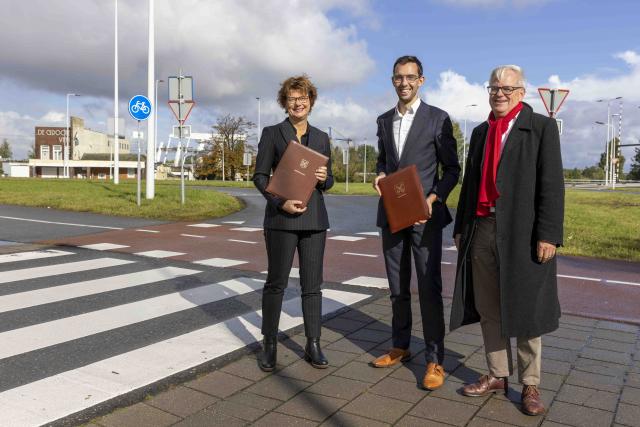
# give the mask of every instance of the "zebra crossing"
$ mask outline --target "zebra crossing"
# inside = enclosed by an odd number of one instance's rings
[[[9,426],[31,426],[54,423],[209,362],[261,340],[260,291],[264,282],[264,275],[208,265],[75,248],[63,248],[0,255],[0,404],[1,424]],[[323,290],[323,315],[370,298],[366,289],[348,289],[344,288]],[[303,324],[298,288],[293,286],[286,291],[280,323],[280,330],[287,330]]]

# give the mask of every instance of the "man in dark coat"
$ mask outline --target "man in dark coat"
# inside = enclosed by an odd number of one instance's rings
[[[385,176],[410,165],[415,165],[422,185],[428,209],[428,221],[391,233],[381,199],[378,207],[377,224],[381,229],[383,250],[392,303],[392,349],[371,362],[372,366],[379,368],[391,367],[410,357],[412,321],[410,282],[411,278],[411,259],[413,255],[416,272],[425,349],[425,374],[421,384],[424,389],[435,390],[443,385],[445,375],[443,366],[445,325],[443,312],[441,267],[442,245],[442,229],[453,220],[446,206],[446,199],[458,180],[460,168],[458,161],[452,123],[446,112],[421,101],[418,92],[424,81],[422,63],[414,56],[402,56],[394,62],[392,82],[399,100],[395,107],[378,117],[378,146],[377,175],[373,184],[380,195],[378,184]]]
[[[462,393],[468,396],[484,396],[489,393],[508,390],[507,377],[512,374],[510,338],[517,337],[518,377],[522,385],[522,411],[530,416],[545,413],[539,394],[541,351],[541,335],[557,329],[560,315],[557,291],[555,250],[562,244],[564,203],[564,185],[558,128],[554,120],[534,112],[530,106],[522,102],[525,92],[525,82],[521,67],[509,65],[496,68],[491,74],[488,90],[491,109],[489,120],[475,128],[471,136],[468,160],[455,219],[454,236],[459,253],[456,281],[450,326],[451,330],[480,320],[489,374],[463,388]]]

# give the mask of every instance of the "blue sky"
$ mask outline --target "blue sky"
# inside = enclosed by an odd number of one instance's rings
[[[640,131],[640,2],[628,0],[613,3],[594,0],[429,0],[401,1],[337,0],[245,0],[236,2],[193,0],[156,0],[156,71],[159,79],[174,74],[180,66],[194,77],[197,105],[190,119],[194,131],[207,132],[219,115],[230,113],[257,121],[256,95],[261,97],[263,126],[284,118],[274,99],[280,81],[291,75],[306,71],[319,87],[320,97],[310,119],[318,128],[332,127],[361,143],[375,141],[375,117],[393,106],[395,99],[389,78],[393,61],[401,54],[415,54],[423,60],[427,80],[421,95],[426,101],[447,110],[455,121],[467,118],[471,127],[478,124],[489,113],[484,88],[490,70],[498,64],[513,63],[524,67],[529,83],[527,100],[540,112],[544,112],[535,89],[542,86],[565,87],[572,91],[559,116],[564,119],[563,158],[566,167],[585,167],[596,163],[604,143],[604,129],[593,122],[606,119],[606,105],[594,102],[598,98],[624,96],[623,142],[638,142]],[[0,136],[10,139],[17,159],[26,155],[36,125],[64,125],[65,93],[80,92],[84,97],[72,99],[71,113],[83,117],[90,128],[106,130],[106,119],[113,114],[113,0],[84,0],[81,7],[68,0],[31,0],[27,2],[0,0],[0,6],[13,12],[0,16],[0,37],[13,42],[0,44],[0,91]],[[146,32],[147,0],[119,0],[120,52],[120,111],[124,116],[126,99],[137,93],[146,93]],[[165,140],[174,119],[166,106],[166,87],[160,89],[159,141]],[[132,130],[135,124],[127,117],[127,130]],[[478,108],[463,108],[477,102]]]

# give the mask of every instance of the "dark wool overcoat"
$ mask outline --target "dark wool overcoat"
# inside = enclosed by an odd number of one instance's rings
[[[564,186],[559,134],[555,120],[533,112],[530,106],[524,104],[505,142],[497,170],[496,185],[500,195],[496,202],[496,238],[499,262],[501,329],[504,337],[536,337],[558,328],[560,309],[557,292],[556,257],[544,264],[537,261],[537,241],[542,240],[563,245]],[[455,219],[454,234],[462,234],[458,258],[456,280],[451,315],[450,330],[479,321],[474,301],[470,246],[476,225],[476,209],[486,140],[489,126],[486,121],[474,129],[471,137],[468,159]]]

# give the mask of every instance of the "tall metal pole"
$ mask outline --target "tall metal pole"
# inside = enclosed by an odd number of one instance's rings
[[[156,79],[155,82],[155,99],[154,101],[155,103],[153,108],[157,108],[158,104],[158,87],[159,83],[161,83],[165,81],[161,79]],[[155,120],[154,121],[154,146],[158,147],[157,146],[157,115],[154,115]],[[155,159],[154,157],[154,161],[155,163]],[[158,157],[160,157],[159,154]]]
[[[257,134],[258,142],[261,136],[261,101],[260,97],[256,97],[256,99],[258,102],[258,118],[257,127],[258,125]]]
[[[364,140],[364,155],[363,174],[363,183],[366,183],[366,174],[367,156],[367,150],[366,137]]]
[[[137,129],[137,187],[137,205],[141,207],[141,141],[140,124],[140,120],[138,120]]]
[[[147,131],[148,135],[147,140],[146,178],[146,199],[153,199],[155,195],[154,181],[155,177],[155,120],[156,116],[155,111],[157,105],[152,105],[147,127]],[[148,26],[149,30],[148,39],[148,99],[154,99],[155,70],[154,21],[154,0],[149,0],[149,22]]]
[[[68,174],[69,140],[70,127],[69,110],[69,96],[72,94],[66,94],[66,121],[65,138],[65,142],[63,160],[63,177],[68,179]]]
[[[119,121],[118,117],[119,113],[118,108],[119,97],[118,80],[118,0],[115,0],[115,5],[114,26],[115,30],[114,35],[114,173],[113,180],[114,184],[119,184],[119,132],[118,123]]]

